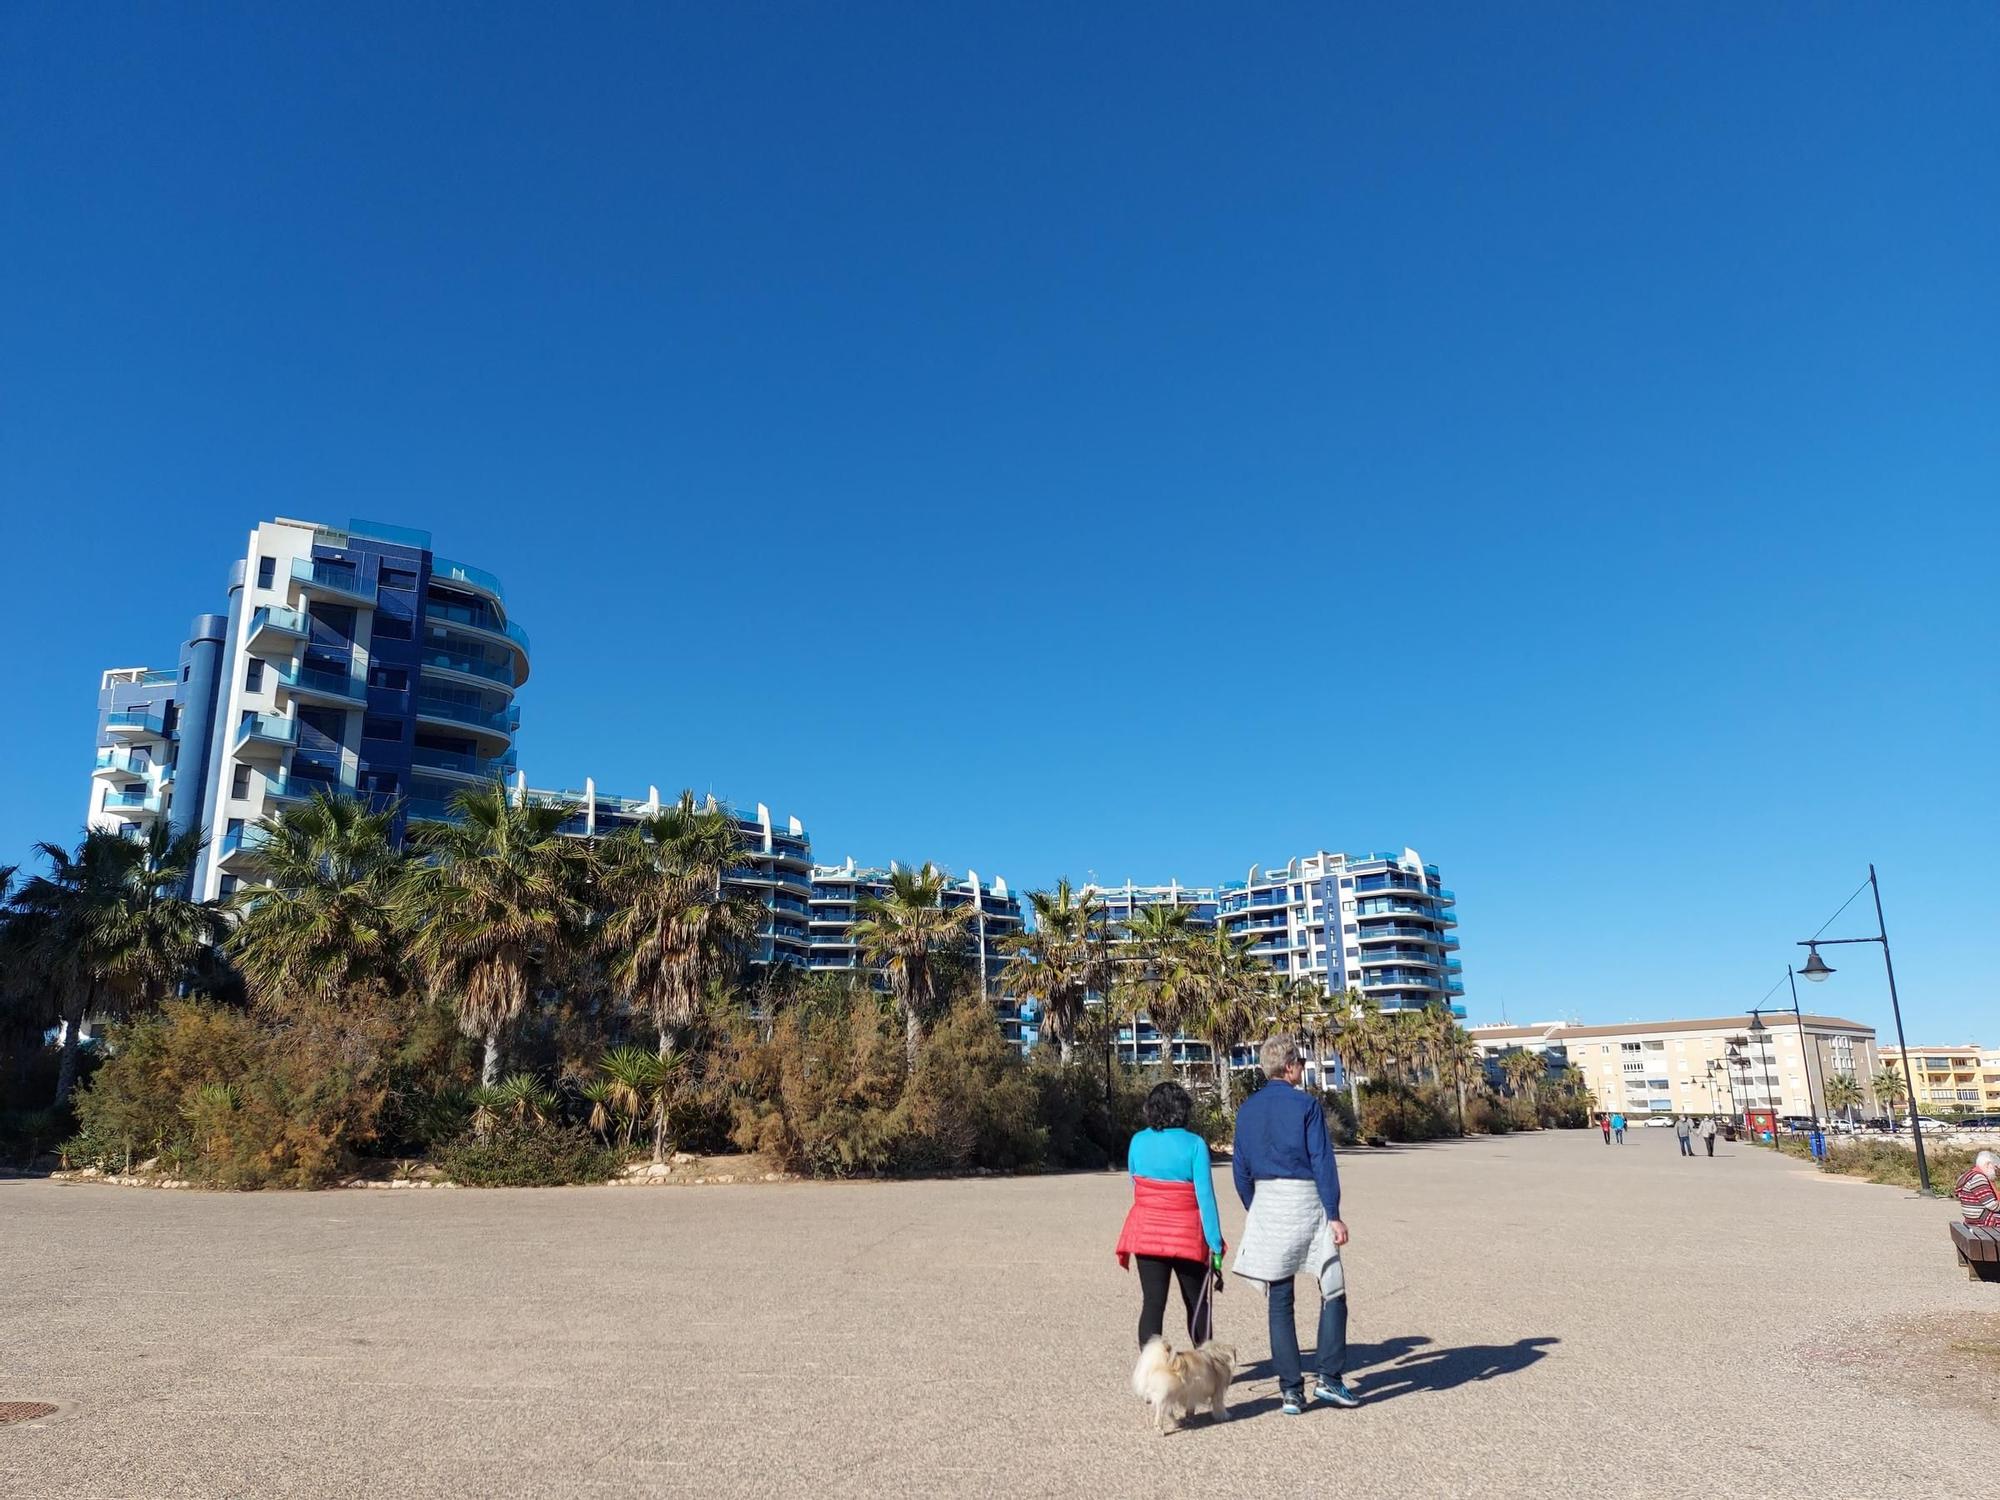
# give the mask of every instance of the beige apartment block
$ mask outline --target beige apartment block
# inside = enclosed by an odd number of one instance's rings
[[[1909,1048],[1909,1076],[1914,1084],[1916,1102],[1920,1111],[2000,1112],[2000,1050],[1968,1043],[1955,1046],[1917,1047]],[[1901,1069],[1902,1050],[1891,1045],[1882,1049],[1885,1062]]]
[[[1864,1090],[1863,1115],[1882,1112],[1868,1080],[1881,1064],[1872,1027],[1843,1018],[1806,1014],[1800,1023],[1789,1014],[1763,1017],[1763,1029],[1753,1036],[1750,1015],[1590,1026],[1556,1022],[1525,1026],[1470,1027],[1471,1038],[1491,1057],[1519,1048],[1558,1055],[1580,1071],[1601,1108],[1635,1116],[1693,1114],[1742,1115],[1747,1109],[1773,1107],[1783,1115],[1827,1117],[1824,1090],[1828,1077],[1851,1074]]]

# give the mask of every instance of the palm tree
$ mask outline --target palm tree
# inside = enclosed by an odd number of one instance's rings
[[[265,836],[258,855],[269,885],[244,888],[229,904],[236,923],[226,944],[257,1001],[269,1004],[296,992],[324,1000],[350,994],[373,982],[395,993],[407,984],[403,939],[397,922],[396,893],[406,863],[392,842],[394,810],[372,811],[357,799],[315,792],[310,801],[259,822]]]
[[[1501,1063],[1502,1071],[1513,1091],[1527,1100],[1531,1108],[1537,1105],[1537,1090],[1539,1083],[1546,1075],[1546,1059],[1540,1054],[1522,1048],[1505,1054]]]
[[[939,975],[936,960],[960,948],[972,912],[969,907],[947,908],[943,903],[946,875],[928,862],[919,870],[896,869],[891,873],[889,894],[858,902],[859,917],[851,924],[850,935],[865,961],[882,972],[904,1021],[906,1062],[915,1070],[924,1033],[939,1007]]]
[[[716,803],[698,804],[692,791],[683,791],[674,806],[607,840],[601,847],[602,900],[608,912],[599,935],[612,983],[649,1012],[658,1030],[658,1054],[663,1060],[686,1047],[688,1033],[708,992],[737,973],[761,928],[763,909],[757,901],[727,886],[726,875],[744,854],[743,836],[728,809]],[[664,1160],[666,1117],[662,1110],[656,1120],[655,1157]]]
[[[497,1083],[505,1031],[522,1012],[542,973],[564,966],[581,945],[585,911],[580,896],[587,869],[586,847],[560,833],[566,809],[513,803],[501,783],[460,792],[451,805],[457,821],[412,823],[407,840],[416,857],[398,887],[397,908],[411,935],[407,954],[433,996],[453,1001],[464,1033],[483,1040],[482,1086]]]
[[[1048,1032],[1058,1043],[1062,1063],[1069,1064],[1089,994],[1109,992],[1113,964],[1105,934],[1102,903],[1090,894],[1077,895],[1066,877],[1058,881],[1055,891],[1030,891],[1029,900],[1035,924],[1034,931],[1015,937],[1010,945],[1013,955],[1001,976],[1002,990],[1016,997],[1041,1000]]]
[[[49,873],[31,878],[14,897],[15,918],[25,924],[25,957],[30,970],[55,998],[64,1034],[54,1103],[65,1103],[74,1087],[81,1025],[92,1016],[124,1013],[162,1000],[173,986],[185,980],[222,931],[217,908],[184,895],[203,841],[198,829],[176,835],[160,824],[142,841],[104,830],[88,830],[74,853],[49,842],[35,846],[49,865]]]
[[[1892,1117],[1898,1114],[1903,1103],[1909,1096],[1908,1084],[1901,1070],[1893,1065],[1885,1065],[1870,1077],[1869,1084],[1875,1093],[1884,1103]]]
[[[1358,1087],[1361,1076],[1378,1066],[1382,1057],[1382,1015],[1378,1002],[1357,988],[1351,987],[1336,1002],[1332,1015],[1336,1045],[1348,1082],[1351,1103],[1357,1123],[1361,1120],[1361,1105]]]
[[[1860,1106],[1864,1099],[1864,1092],[1859,1082],[1850,1071],[1829,1077],[1825,1083],[1825,1101],[1829,1110],[1845,1114],[1851,1124],[1854,1110]]]
[[[1185,906],[1161,904],[1141,908],[1128,923],[1118,959],[1119,980],[1130,995],[1132,1013],[1134,1066],[1139,1060],[1138,1016],[1143,1013],[1161,1038],[1164,1062],[1172,1068],[1174,1040],[1186,1025],[1190,1005],[1188,975],[1192,934],[1189,924],[1193,909]]]
[[[1270,971],[1250,950],[1249,940],[1233,936],[1220,925],[1192,948],[1190,967],[1190,991],[1193,998],[1193,1027],[1209,1047],[1212,1080],[1224,1115],[1233,1116],[1229,1094],[1228,1075],[1231,1054],[1250,1034],[1267,1011],[1265,984]]]

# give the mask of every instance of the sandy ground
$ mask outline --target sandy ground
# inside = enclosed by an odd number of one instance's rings
[[[1583,1133],[1458,1143],[1345,1157],[1356,1411],[1277,1412],[1260,1297],[1239,1284],[1220,1300],[1219,1332],[1243,1351],[1232,1420],[1156,1437],[1127,1388],[1138,1292],[1110,1255],[1129,1189],[1111,1174],[923,1183],[223,1196],[29,1181],[1,1181],[0,1400],[57,1402],[55,1416],[0,1427],[0,1496],[1024,1495],[1334,1494],[1591,1496],[1940,1496],[1970,1493],[1947,1466],[1954,1441],[1975,1438],[2000,1460],[1991,1355],[2000,1345],[2000,1287],[1969,1282],[1949,1256],[1950,1204],[1816,1174],[1743,1145],[1684,1162],[1670,1132],[1637,1130],[1622,1149]],[[1219,1172],[1231,1238],[1241,1222]]]

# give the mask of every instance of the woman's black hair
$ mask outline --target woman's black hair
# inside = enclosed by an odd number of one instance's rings
[[[1155,1085],[1148,1094],[1143,1107],[1144,1122],[1150,1129],[1161,1130],[1186,1127],[1191,1114],[1192,1100],[1187,1090],[1178,1083],[1168,1080]]]

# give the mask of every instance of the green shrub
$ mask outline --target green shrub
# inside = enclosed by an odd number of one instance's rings
[[[1830,1138],[1827,1155],[1820,1169],[1836,1174],[1858,1176],[1877,1183],[1915,1189],[1919,1185],[1913,1148],[1899,1140],[1875,1139],[1847,1141]],[[1959,1176],[1970,1169],[1977,1154],[1975,1149],[1946,1146],[1926,1141],[1926,1159],[1934,1189],[1948,1193]],[[1810,1156],[1802,1137],[1780,1137],[1781,1147],[1796,1154]]]
[[[625,1157],[577,1126],[531,1122],[499,1124],[483,1135],[470,1132],[438,1151],[433,1160],[447,1179],[466,1187],[540,1187],[602,1182],[616,1175]]]
[[[1014,1170],[1041,1166],[1046,1156],[1049,1131],[1038,1121],[1040,1094],[1018,1053],[1006,1042],[991,1006],[976,1000],[959,1005],[932,1032],[898,1108],[903,1139],[896,1169],[906,1172],[953,1171],[971,1168]]]
[[[1516,1127],[1512,1111],[1507,1107],[1510,1101],[1501,1100],[1488,1095],[1480,1094],[1468,1098],[1466,1105],[1466,1124],[1468,1133],[1498,1135],[1510,1134]]]
[[[0,1111],[0,1166],[30,1169],[42,1155],[56,1150],[60,1143],[76,1133],[77,1123],[72,1109],[65,1106],[60,1108]]]
[[[63,1148],[69,1163],[118,1170],[155,1155],[163,1169],[206,1185],[230,1189],[325,1186],[349,1174],[362,1147],[375,1140],[386,1103],[395,1043],[410,1021],[406,1010],[373,993],[344,1004],[304,1004],[280,1014],[250,1012],[181,1000],[114,1032],[114,1050],[77,1102],[80,1133]]]
[[[1319,1094],[1331,1136],[1336,1147],[1352,1146],[1359,1138],[1359,1130],[1352,1100],[1348,1092],[1342,1089],[1326,1089]]]
[[[1361,1129],[1365,1135],[1398,1142],[1424,1141],[1458,1135],[1456,1096],[1432,1085],[1414,1085],[1392,1080],[1369,1080],[1361,1085],[1362,1105]]]

